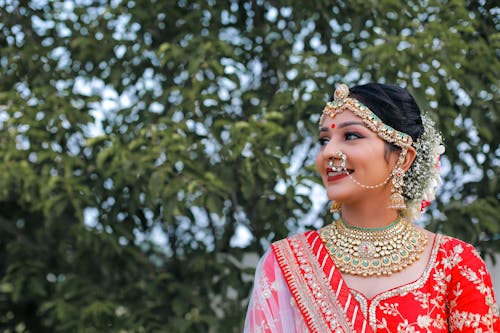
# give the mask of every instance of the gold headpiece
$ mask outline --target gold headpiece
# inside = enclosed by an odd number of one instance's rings
[[[406,149],[411,146],[413,142],[412,138],[408,134],[398,131],[383,123],[381,119],[376,115],[367,107],[357,100],[353,98],[348,97],[349,93],[349,89],[347,85],[341,84],[336,89],[334,93],[334,101],[327,103],[323,110],[323,113],[320,119],[320,126],[322,123],[326,114],[333,118],[338,114],[346,110],[350,111],[362,119],[362,120],[368,128],[379,135],[384,140]]]

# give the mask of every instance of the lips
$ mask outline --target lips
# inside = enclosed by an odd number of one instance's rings
[[[329,182],[333,182],[344,178],[348,176],[348,174],[351,174],[355,171],[348,169],[344,170],[346,171],[338,172],[334,171],[330,168],[328,168],[326,169],[327,181]]]

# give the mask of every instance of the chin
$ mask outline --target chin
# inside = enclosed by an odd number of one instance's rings
[[[352,188],[348,189],[339,188],[339,187],[332,186],[326,188],[326,193],[329,200],[334,201],[341,202],[345,202],[350,201],[357,196],[359,196]]]
[[[335,193],[330,193],[327,189],[327,196],[330,201],[344,202],[347,199],[346,196],[342,195],[339,195],[341,194],[337,192],[339,191],[335,191]]]

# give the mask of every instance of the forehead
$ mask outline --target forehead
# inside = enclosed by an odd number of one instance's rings
[[[339,124],[343,122],[353,122],[351,121],[359,122],[363,122],[361,118],[352,112],[348,110],[343,111],[343,112],[336,114],[334,118],[328,115],[324,115],[323,117],[323,121],[322,126],[333,124],[331,123]]]

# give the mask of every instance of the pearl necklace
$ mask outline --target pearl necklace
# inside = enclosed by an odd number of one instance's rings
[[[331,257],[339,270],[343,273],[363,276],[382,275],[388,276],[395,272],[401,271],[418,260],[427,243],[427,236],[412,224],[400,216],[397,220],[385,228],[362,228],[348,225],[341,219],[337,220],[320,230],[319,234]]]

